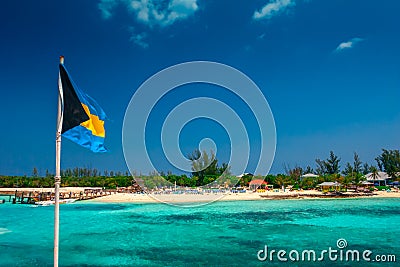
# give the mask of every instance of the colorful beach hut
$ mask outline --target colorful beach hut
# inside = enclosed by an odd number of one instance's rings
[[[249,186],[250,190],[252,190],[254,191],[262,189],[263,190],[271,188],[272,190],[273,185],[270,185],[265,181],[261,179],[257,179],[250,181]]]
[[[324,182],[318,185],[321,187],[323,193],[324,192],[329,192],[336,191],[334,192],[340,191],[341,187],[341,184],[335,181],[336,182]]]

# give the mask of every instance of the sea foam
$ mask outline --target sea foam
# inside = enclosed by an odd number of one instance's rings
[[[8,229],[6,228],[5,228],[0,228],[0,235],[3,234],[12,232]]]

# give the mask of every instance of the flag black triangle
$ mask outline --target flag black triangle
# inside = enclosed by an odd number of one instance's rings
[[[86,113],[77,95],[70,79],[67,72],[62,64],[60,64],[60,75],[61,83],[63,91],[63,118],[62,133],[63,133],[79,125],[83,122],[89,120],[89,116]]]

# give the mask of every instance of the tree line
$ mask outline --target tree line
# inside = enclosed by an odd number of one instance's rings
[[[77,167],[73,168],[69,168],[60,170],[60,173],[61,177],[112,177],[129,176],[129,172],[127,171],[123,172],[119,171],[114,171],[104,170],[102,171],[95,168],[80,167]],[[35,166],[32,171],[32,177],[49,177],[49,178],[54,177],[55,174],[50,172],[47,168],[44,176],[40,175],[38,170]]]
[[[285,164],[284,169],[285,172],[277,175],[269,174],[265,176],[260,176],[244,175],[240,180],[235,176],[231,175],[229,166],[225,163],[219,164],[214,152],[210,152],[195,150],[188,156],[192,163],[192,172],[189,176],[185,174],[177,175],[170,172],[165,173],[163,172],[146,175],[134,175],[134,178],[127,172],[105,170],[102,172],[94,168],[69,168],[61,171],[62,181],[60,186],[99,187],[109,188],[126,187],[131,186],[135,184],[135,179],[142,179],[147,188],[152,188],[164,185],[166,180],[173,184],[191,187],[206,185],[214,186],[223,185],[231,187],[234,186],[248,186],[250,181],[254,178],[263,180],[277,187],[292,185],[295,187],[308,188],[313,188],[319,183],[326,181],[337,181],[345,185],[353,184],[357,184],[362,181],[365,174],[370,173],[374,176],[377,177],[379,171],[383,171],[395,179],[399,179],[400,171],[400,150],[392,150],[382,149],[382,153],[375,158],[376,165],[371,165],[365,162],[362,162],[358,154],[354,153],[352,162],[347,162],[341,169],[341,159],[332,150],[326,159],[322,160],[317,158],[315,161],[315,171],[310,165],[304,168],[297,166],[291,168]],[[0,176],[0,187],[54,187],[54,175],[47,170],[45,176],[40,176],[36,167],[34,167],[31,176]],[[318,178],[308,178],[300,179],[305,173],[314,173],[318,174]],[[152,179],[145,179],[149,177],[150,175]],[[218,178],[218,184],[215,183]]]
[[[61,187],[103,187],[109,189],[114,189],[118,187],[127,187],[135,184],[135,180],[130,176],[128,172],[114,171],[103,171],[103,173],[94,168],[74,168],[72,169],[66,169],[60,171],[62,177],[61,182]],[[31,176],[8,176],[0,175],[0,187],[14,188],[29,187],[43,188],[54,187],[54,175],[47,170],[45,176],[40,176],[36,167],[34,167]]]
[[[392,150],[382,149],[382,153],[375,158],[376,165],[370,164],[366,162],[362,162],[358,154],[354,153],[352,162],[347,162],[342,170],[341,165],[341,158],[336,155],[332,150],[326,160],[317,159],[315,160],[316,166],[315,172],[309,165],[305,168],[298,167],[290,168],[288,166],[284,166],[285,172],[284,174],[272,175],[267,175],[264,180],[278,187],[286,185],[292,185],[295,187],[306,188],[315,188],[317,184],[324,182],[331,182],[338,181],[346,187],[351,184],[356,185],[365,180],[365,175],[371,173],[372,177],[376,179],[378,176],[379,171],[385,172],[394,180],[398,180],[400,177],[400,154],[399,150]],[[309,173],[314,173],[319,176],[315,178],[306,178],[300,179],[303,175]]]
[[[362,161],[356,151],[353,156],[353,161],[345,164],[343,170],[341,167],[341,158],[336,155],[333,151],[330,151],[329,156],[324,160],[317,158],[315,161],[315,170],[310,166],[303,168],[298,166],[291,168],[286,165],[284,167],[285,173],[275,175],[271,174],[264,176],[260,176],[244,175],[238,182],[230,173],[230,167],[224,162],[220,167],[213,151],[209,154],[205,151],[201,152],[196,150],[187,156],[192,162],[192,174],[190,178],[185,175],[178,176],[170,174],[162,176],[167,180],[178,185],[187,186],[199,186],[213,183],[217,178],[222,177],[218,180],[220,185],[227,184],[230,186],[248,186],[251,179],[261,179],[277,187],[288,185],[293,185],[294,187],[309,188],[315,188],[317,184],[328,181],[338,181],[346,186],[350,184],[358,184],[364,179],[366,174],[371,173],[373,177],[377,178],[379,170],[385,172],[395,180],[400,178],[400,154],[399,150],[392,150],[382,149],[382,153],[375,158],[376,165],[370,164]],[[315,178],[308,178],[300,179],[306,173],[314,173],[319,176]],[[232,182],[237,181],[237,183]]]

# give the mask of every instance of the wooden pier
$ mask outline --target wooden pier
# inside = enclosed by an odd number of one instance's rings
[[[11,202],[13,204],[34,204],[39,201],[47,201],[55,199],[54,188],[0,188],[0,196],[4,200],[0,200],[1,203],[7,202]],[[60,193],[60,199],[66,199],[85,200],[92,199],[113,194],[115,194],[119,191],[115,189],[105,189],[98,187],[89,187],[87,188],[72,188],[69,190],[67,190],[71,188],[61,188]]]
[[[31,192],[18,192],[17,190],[13,192],[7,191],[1,191],[0,189],[0,197],[3,197],[2,203],[7,202],[11,202],[14,204],[20,203],[21,204],[34,204],[35,200],[34,202],[33,193]],[[7,199],[8,196],[8,201]]]

